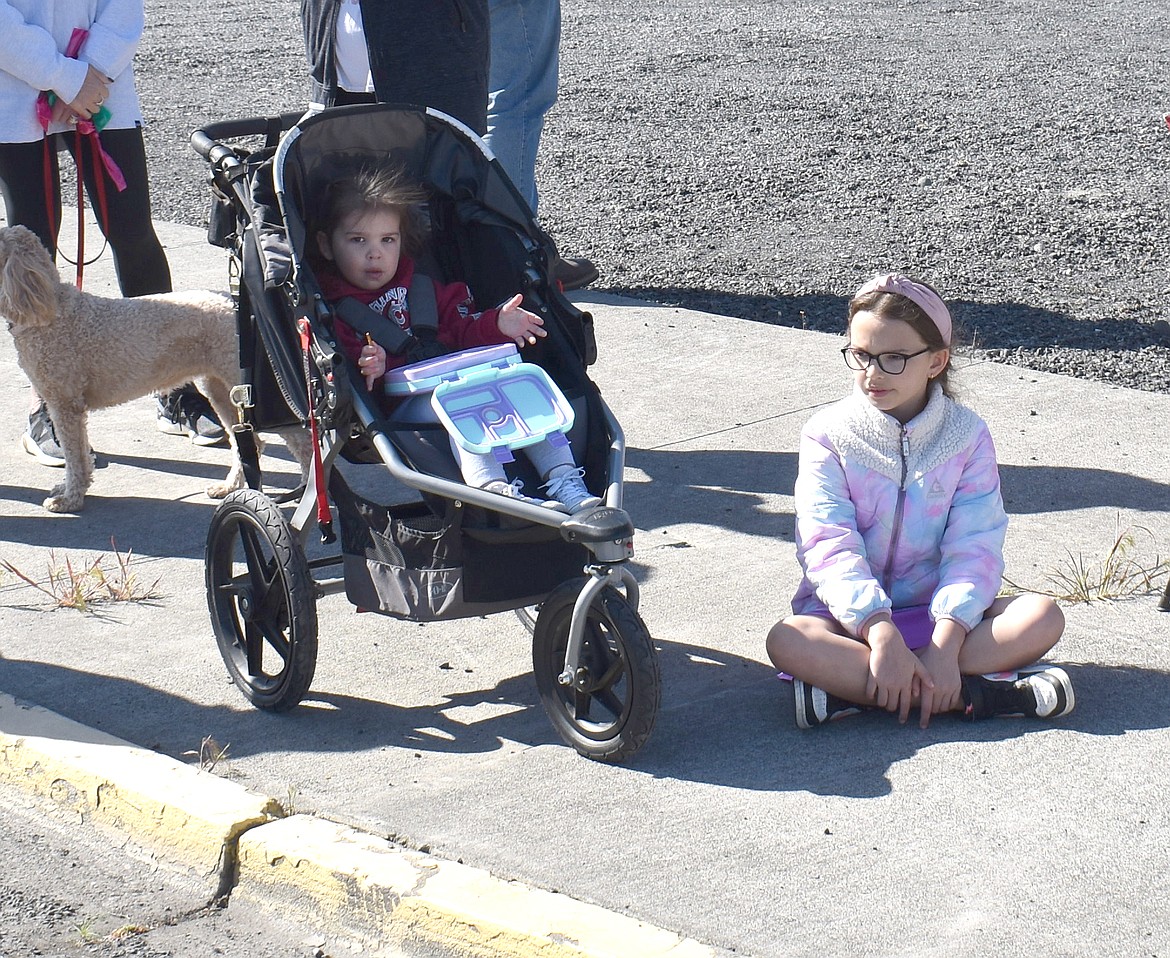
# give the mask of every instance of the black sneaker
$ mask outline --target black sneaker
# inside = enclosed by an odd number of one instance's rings
[[[225,431],[205,397],[192,387],[184,387],[158,397],[157,426],[160,432],[173,435],[187,435],[194,444],[201,446],[215,445],[226,440]]]
[[[863,712],[863,707],[832,695],[817,687],[813,686],[798,679],[793,679],[796,723],[799,728],[808,729],[838,719]]]
[[[1053,719],[1069,714],[1075,706],[1075,696],[1071,680],[1064,670],[1055,666],[1037,665],[1015,671],[962,677],[962,694],[965,707],[964,717],[971,721],[997,716],[1020,716]]]
[[[559,258],[554,261],[551,268],[551,277],[554,283],[563,291],[571,291],[585,287],[596,281],[599,277],[599,272],[593,263],[587,259],[580,257]]]
[[[65,467],[64,453],[59,444],[54,427],[45,403],[41,401],[29,415],[29,423],[27,429],[20,439],[24,450],[42,464],[51,467]]]

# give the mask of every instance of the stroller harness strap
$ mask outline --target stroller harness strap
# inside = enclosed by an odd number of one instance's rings
[[[394,321],[353,297],[344,297],[335,304],[334,311],[349,326],[361,335],[367,334],[389,353],[402,354],[416,341],[416,337],[400,327]],[[416,272],[412,278],[407,293],[407,303],[412,331],[438,333],[438,312],[433,280]]]
[[[407,296],[412,329],[426,330],[437,334],[439,320],[434,281],[429,277],[416,272],[411,279]]]

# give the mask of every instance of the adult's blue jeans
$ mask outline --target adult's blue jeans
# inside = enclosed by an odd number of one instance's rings
[[[539,201],[535,177],[537,155],[546,115],[557,100],[561,22],[560,0],[489,0],[491,57],[490,61],[487,141],[520,193],[535,213]]]

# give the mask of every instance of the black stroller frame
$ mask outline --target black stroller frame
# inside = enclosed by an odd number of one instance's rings
[[[239,421],[231,425],[239,441],[249,488],[231,494],[217,509],[208,531],[206,574],[208,605],[221,654],[235,684],[255,706],[278,712],[298,705],[311,685],[317,658],[317,598],[342,592],[359,608],[410,621],[436,621],[512,610],[531,633],[534,675],[542,703],[559,736],[585,757],[613,761],[630,757],[652,731],[660,700],[659,668],[652,640],[638,613],[639,586],[629,567],[634,527],[623,507],[624,433],[585,370],[596,358],[591,316],[572,305],[549,279],[555,248],[482,140],[457,121],[437,111],[378,104],[212,123],[192,135],[192,146],[208,163],[213,200],[209,242],[229,249],[239,328],[242,383],[232,394]],[[308,260],[306,227],[322,184],[341,170],[367,161],[396,163],[424,187],[434,242],[425,274],[468,282],[478,303],[495,303],[521,291],[525,307],[542,316],[548,336],[524,355],[544,368],[572,403],[576,418],[569,437],[590,489],[604,504],[572,516],[464,484],[440,426],[388,416],[370,400],[357,369],[336,347],[331,309],[321,295]],[[301,427],[311,431],[313,472],[301,490],[277,500],[263,493],[256,432]],[[383,465],[391,477],[418,495],[412,502],[387,505],[358,494],[346,483],[340,461]],[[315,525],[323,548],[338,543],[334,509],[340,524],[340,553],[308,559],[306,548]],[[238,145],[264,138],[258,150]],[[296,499],[290,517],[279,506]]]

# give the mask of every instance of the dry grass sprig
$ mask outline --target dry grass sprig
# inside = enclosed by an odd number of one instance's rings
[[[0,568],[49,597],[57,608],[71,608],[83,613],[90,611],[92,606],[109,603],[147,601],[159,597],[157,589],[160,579],[156,579],[148,585],[143,585],[131,568],[132,552],[119,553],[112,538],[111,543],[116,570],[107,571],[103,565],[108,557],[104,554],[76,566],[67,555],[61,562],[54,551],[50,551],[45,580],[39,581],[7,560],[0,562]]]
[[[213,773],[219,763],[227,761],[231,743],[221,745],[209,734],[202,739],[198,750],[190,750],[183,752],[184,756],[198,757],[200,770]]]
[[[1170,561],[1164,559],[1155,551],[1152,558],[1143,558],[1139,553],[1139,536],[1157,541],[1152,531],[1142,525],[1119,528],[1111,547],[1101,561],[1066,549],[1066,558],[1062,565],[1046,573],[1050,588],[1025,590],[1005,576],[1003,581],[1016,591],[1034,591],[1072,604],[1135,597],[1159,592],[1164,588],[1166,575],[1170,574]]]

